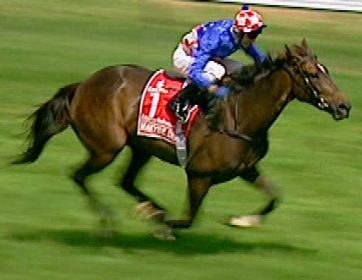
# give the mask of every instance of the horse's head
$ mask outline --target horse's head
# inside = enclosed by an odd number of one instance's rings
[[[307,102],[322,110],[329,112],[335,120],[340,120],[348,117],[351,107],[348,97],[341,91],[338,88],[332,79],[326,67],[318,61],[317,57],[312,52],[304,38],[301,45],[302,46],[294,45],[290,47],[286,46],[286,52],[283,54],[287,71],[292,79],[292,93],[294,97],[301,101]]]

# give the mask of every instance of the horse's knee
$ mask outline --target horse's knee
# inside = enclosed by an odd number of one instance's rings
[[[271,199],[276,201],[280,199],[280,195],[277,187],[269,180],[264,176],[260,176],[255,180],[254,184],[262,191],[268,195]]]

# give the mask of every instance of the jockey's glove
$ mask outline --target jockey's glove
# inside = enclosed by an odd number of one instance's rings
[[[270,69],[275,65],[274,60],[270,54],[266,55],[266,56],[261,63],[257,64],[257,67],[260,69]]]
[[[223,98],[227,96],[227,94],[228,96],[230,92],[230,88],[226,86],[220,86],[215,94],[217,98],[218,97],[219,98]]]
[[[226,96],[230,93],[230,88],[226,86],[220,86],[216,84],[212,84],[207,90],[210,94],[217,97],[218,98],[222,98]]]

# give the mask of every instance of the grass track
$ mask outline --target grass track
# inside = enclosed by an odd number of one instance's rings
[[[219,223],[229,214],[246,213],[256,208],[264,199],[245,184],[236,180],[216,188],[209,194],[195,228],[179,234],[178,241],[173,243],[161,242],[150,237],[148,226],[132,218],[131,210],[135,202],[114,187],[128,158],[128,151],[122,154],[112,166],[93,179],[93,188],[118,212],[119,236],[108,241],[98,238],[95,231],[97,221],[89,212],[84,201],[67,177],[71,169],[84,159],[85,153],[74,134],[69,130],[52,140],[37,164],[26,167],[10,167],[6,164],[12,155],[19,153],[23,119],[36,105],[50,98],[61,85],[82,79],[104,66],[125,63],[138,63],[152,68],[171,67],[170,55],[180,35],[196,23],[232,16],[238,6],[161,0],[110,0],[104,1],[84,0],[80,1],[2,0],[0,11],[0,59],[1,63],[0,88],[0,280],[49,279],[253,279],[314,279],[362,279],[361,167],[362,99],[360,94],[362,72],[361,68],[362,54],[362,16],[358,14],[258,7],[270,26],[259,40],[260,47],[275,53],[283,48],[284,43],[299,43],[305,36],[317,54],[330,69],[340,88],[348,93],[354,105],[351,118],[343,122],[336,123],[326,114],[304,104],[294,103],[287,108],[271,131],[271,150],[261,167],[281,188],[284,194],[283,204],[270,218],[264,226],[255,230],[242,231],[225,227]],[[180,215],[183,206],[185,187],[179,178],[184,178],[183,171],[155,159],[139,181],[147,186],[146,191],[167,207],[172,215]],[[239,53],[236,58],[247,59]]]

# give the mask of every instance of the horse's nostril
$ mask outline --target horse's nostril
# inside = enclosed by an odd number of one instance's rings
[[[344,115],[348,115],[351,108],[352,107],[348,104],[342,103],[338,105],[338,110],[344,114]]]
[[[350,109],[350,105],[342,103],[340,105],[339,103],[339,107],[338,105],[339,109],[342,109],[343,111],[343,109],[348,111]]]

